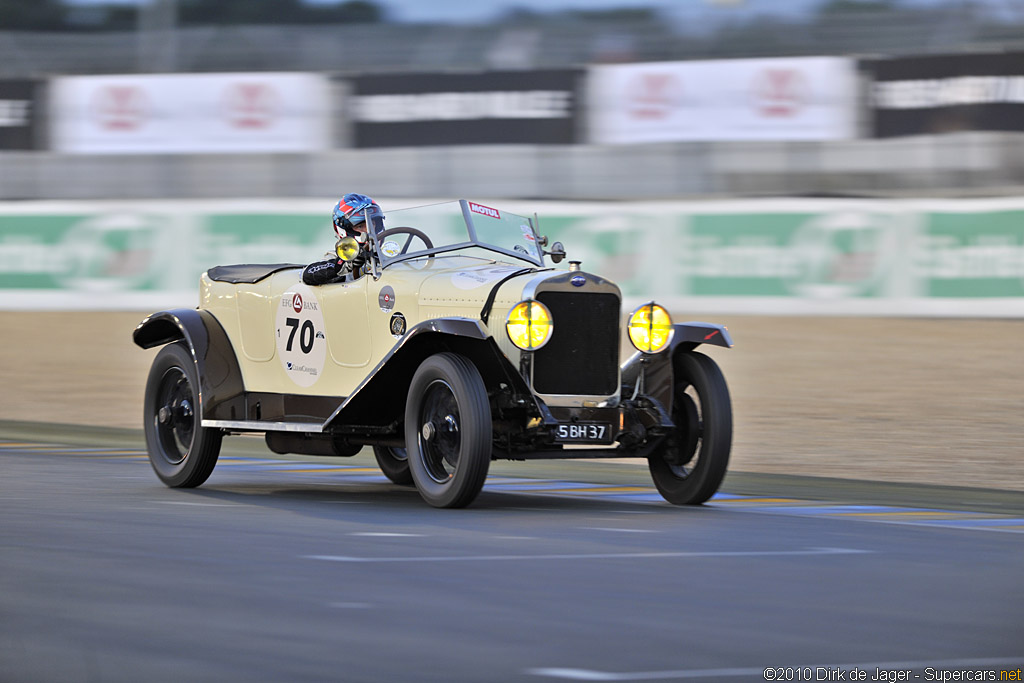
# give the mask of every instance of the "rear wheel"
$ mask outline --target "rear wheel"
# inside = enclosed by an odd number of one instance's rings
[[[649,467],[654,483],[661,494],[668,502],[678,505],[700,504],[708,500],[718,489],[726,473],[732,440],[732,410],[728,388],[720,369],[712,359],[698,352],[682,353],[674,359],[674,388],[672,418],[676,426],[676,432],[663,447],[648,458]]]
[[[373,449],[376,460],[383,474],[392,482],[398,485],[408,486],[413,484],[413,479],[410,470],[407,452],[405,448],[401,448],[381,446],[374,446]]]
[[[440,353],[426,359],[417,370],[410,385],[405,418],[408,462],[413,481],[424,500],[434,507],[449,508],[464,507],[474,500],[483,486],[490,465],[492,432],[491,415],[486,388],[478,370],[464,357],[451,353]]]
[[[168,486],[186,488],[197,487],[206,481],[216,465],[223,435],[220,430],[201,427],[198,372],[190,350],[184,343],[178,342],[164,347],[155,358],[148,377],[144,401],[144,432],[150,461],[158,477]]]

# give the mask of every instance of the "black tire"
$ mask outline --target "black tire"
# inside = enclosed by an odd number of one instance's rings
[[[168,486],[174,488],[190,488],[199,486],[205,482],[213,471],[219,455],[223,434],[220,429],[202,428],[198,397],[199,380],[195,362],[189,349],[182,341],[165,346],[155,358],[148,377],[144,401],[144,432],[151,464],[158,477]]]
[[[396,448],[381,446],[374,446],[373,451],[377,462],[384,475],[392,482],[398,485],[407,486],[413,485],[413,479],[410,470],[406,448]]]
[[[452,353],[440,353],[426,359],[416,371],[410,385],[405,417],[408,462],[414,483],[424,500],[434,507],[445,508],[463,507],[471,503],[480,491],[486,478],[491,458],[492,434],[491,412],[485,385],[476,367],[463,357]]]
[[[648,458],[649,469],[657,489],[668,502],[678,505],[695,505],[704,503],[717,491],[726,473],[732,443],[732,411],[729,391],[723,375],[717,364],[709,357],[697,352],[680,353],[674,360],[674,389],[672,418],[677,427],[676,434],[660,449]]]

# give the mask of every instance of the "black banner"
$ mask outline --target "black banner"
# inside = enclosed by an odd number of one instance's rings
[[[969,130],[1008,131],[1024,131],[1024,52],[1009,53],[950,55],[879,60],[869,64],[868,69],[873,75],[871,102],[875,137],[929,134]]]
[[[569,144],[576,141],[577,120],[580,112],[579,87],[583,71],[575,70],[544,71],[424,74],[370,76],[353,78],[349,110],[355,147],[364,147],[487,144]]]
[[[36,141],[34,120],[36,120],[36,82],[27,80],[0,80],[0,150],[26,150],[35,148]]]

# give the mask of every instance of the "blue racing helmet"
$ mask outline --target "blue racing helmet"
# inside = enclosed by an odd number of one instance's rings
[[[367,232],[365,223],[368,216],[374,227],[374,233],[378,233],[384,230],[384,216],[378,204],[368,196],[355,193],[344,195],[333,209],[333,223],[338,237],[353,236]]]

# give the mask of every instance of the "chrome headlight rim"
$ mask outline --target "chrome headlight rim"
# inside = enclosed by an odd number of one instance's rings
[[[652,300],[635,308],[630,315],[627,326],[627,335],[631,344],[641,353],[649,355],[655,355],[661,353],[670,348],[675,331],[672,319],[666,308]],[[637,342],[633,332],[635,327],[645,327],[648,341],[646,348]],[[659,347],[654,349],[655,327],[668,329],[660,334],[664,336]],[[642,326],[637,325],[640,316],[644,311],[648,312],[647,319],[647,324]],[[656,323],[656,317],[663,317],[664,323]]]
[[[526,352],[536,351],[544,347],[550,340],[553,334],[554,324],[549,308],[535,299],[526,299],[519,302],[510,309],[506,317],[505,326],[507,336],[513,345],[520,350]],[[519,322],[513,322],[513,316],[523,307],[527,308],[526,314],[523,318],[526,322],[525,338],[528,342],[525,346],[520,343],[513,332],[513,327],[523,325]],[[532,343],[535,321],[545,326],[547,330],[540,342],[535,345]]]

